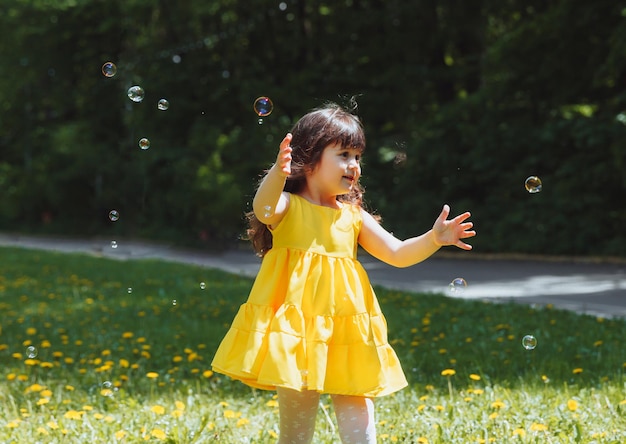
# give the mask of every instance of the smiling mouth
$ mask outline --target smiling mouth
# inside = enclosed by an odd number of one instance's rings
[[[352,182],[356,179],[352,176],[343,176],[343,178],[348,180],[348,181]]]

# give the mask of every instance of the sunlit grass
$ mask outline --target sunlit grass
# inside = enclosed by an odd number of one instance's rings
[[[278,430],[277,403],[273,392],[255,391],[210,371],[210,363],[215,349],[252,284],[249,279],[199,267],[153,261],[118,261],[86,256],[4,248],[0,252],[0,443],[171,442],[275,443]],[[379,442],[431,443],[626,443],[625,320],[604,320],[562,311],[509,304],[501,305],[376,289],[389,323],[389,338],[400,357],[411,387],[376,402]],[[330,399],[322,397],[315,443],[338,443]],[[539,341],[534,351],[522,347],[521,338],[530,333]]]

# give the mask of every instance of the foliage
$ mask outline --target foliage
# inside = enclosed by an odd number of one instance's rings
[[[82,255],[3,248],[0,255],[0,306],[3,313],[0,337],[0,438],[1,442],[63,442],[276,443],[278,418],[274,393],[254,390],[210,371],[212,354],[251,287],[250,279],[209,269],[152,260],[121,261]],[[626,413],[625,377],[626,355],[623,345],[626,320],[596,318],[553,309],[452,299],[439,295],[414,294],[377,288],[377,293],[389,324],[389,336],[407,374],[411,386],[393,395],[376,400],[378,442],[447,443],[519,442],[602,443],[624,442]],[[315,442],[338,442],[331,401],[323,397],[319,413]],[[529,333],[539,340],[534,350],[524,350],[520,340]]]
[[[626,196],[626,153],[621,146],[626,134],[625,9],[612,0],[505,1],[483,0],[477,2],[344,0],[340,2],[256,1],[254,7],[237,0],[163,2],[144,0],[5,0],[1,8],[0,82],[0,229],[77,234],[109,234],[163,238],[208,246],[234,241],[244,231],[243,217],[259,174],[273,161],[278,142],[298,116],[330,99],[349,106],[354,95],[369,138],[364,178],[369,206],[383,215],[387,227],[403,238],[429,228],[444,201],[458,211],[471,210],[480,233],[474,244],[479,251],[593,255],[625,255],[626,238],[617,235],[626,221],[626,209],[620,204]],[[267,95],[274,101],[274,112],[259,122],[251,107],[255,97]],[[545,186],[541,193],[530,196],[523,189],[525,177],[538,174]],[[143,103],[130,102],[125,91],[136,84],[147,92]],[[105,61],[114,61],[119,69],[114,77],[104,78],[99,69]],[[121,212],[121,220],[113,226],[105,216],[112,207]],[[155,106],[160,97],[169,99],[170,109],[160,112]],[[142,136],[151,140],[151,147],[143,152],[137,145]]]

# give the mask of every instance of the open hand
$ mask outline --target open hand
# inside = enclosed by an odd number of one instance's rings
[[[275,165],[281,173],[285,176],[289,176],[291,173],[291,162],[292,158],[291,154],[292,150],[290,143],[292,139],[292,134],[288,133],[282,141],[280,145],[279,151]]]
[[[475,236],[476,233],[473,229],[473,223],[466,220],[471,216],[470,212],[466,212],[457,216],[453,219],[447,220],[450,212],[450,208],[446,203],[434,224],[432,229],[436,243],[441,246],[452,245],[465,250],[471,250],[472,246],[462,241],[463,239]]]

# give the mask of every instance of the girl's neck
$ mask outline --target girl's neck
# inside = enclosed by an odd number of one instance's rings
[[[318,192],[316,192],[307,186],[305,186],[304,189],[299,192],[298,195],[311,203],[315,205],[333,208],[333,209],[337,209],[341,208],[341,203],[337,200],[337,196],[331,195],[324,195]]]

